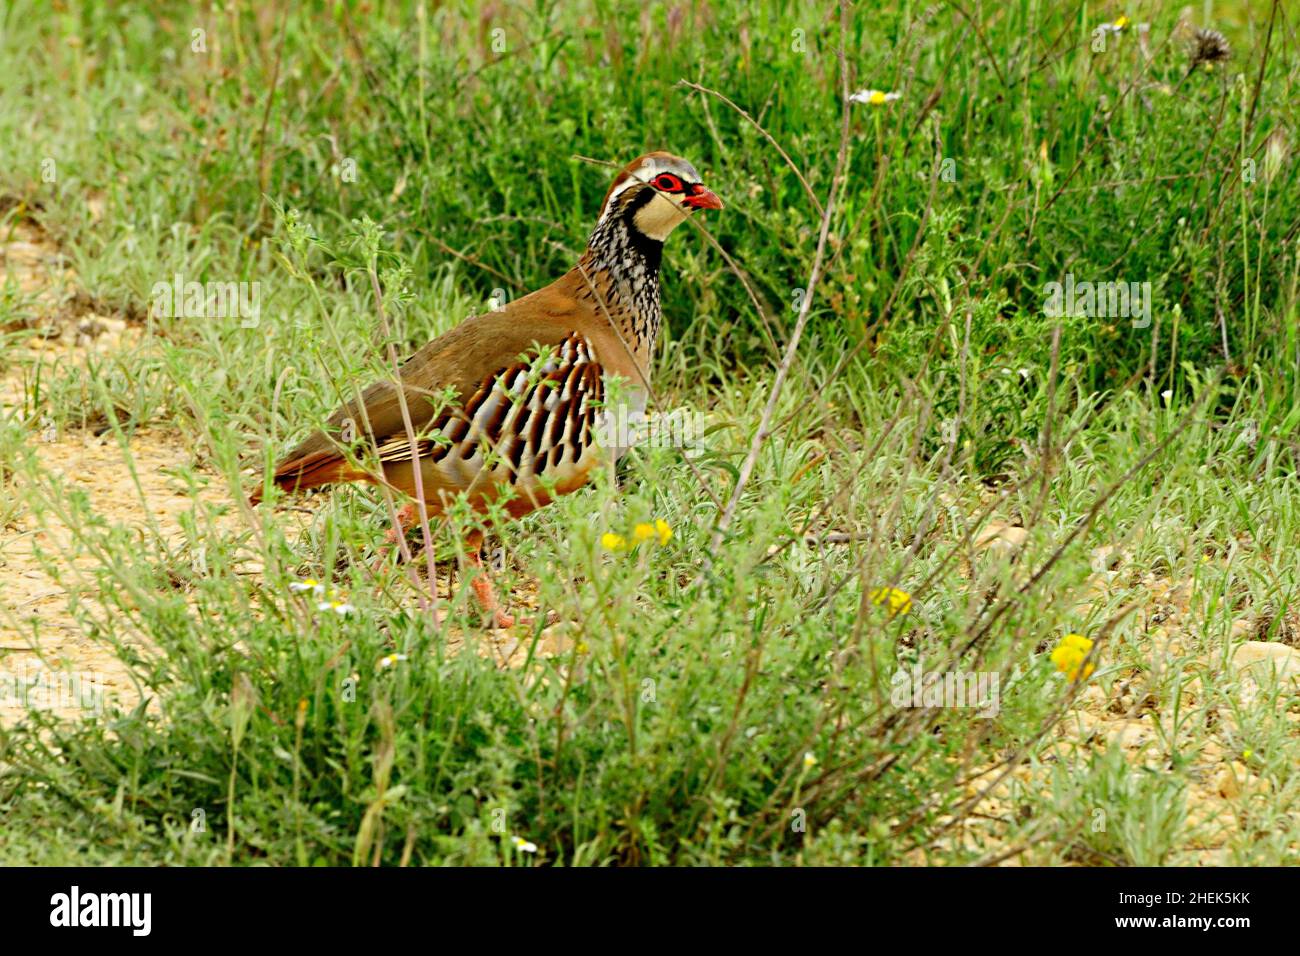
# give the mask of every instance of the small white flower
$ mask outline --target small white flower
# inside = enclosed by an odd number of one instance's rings
[[[356,608],[348,602],[337,599],[330,600],[318,603],[317,610],[322,611],[331,611],[341,616],[346,616],[356,611]]]
[[[525,853],[536,853],[538,847],[533,843],[518,836],[513,836],[511,840],[516,849]]]
[[[1166,390],[1161,392],[1161,396],[1167,405],[1171,401],[1173,394],[1173,390]]]
[[[319,596],[325,594],[325,585],[314,578],[309,578],[290,583],[289,586],[290,591],[300,593],[309,591]]]
[[[863,103],[878,106],[901,99],[901,93],[895,92],[888,92],[872,89],[863,89],[850,94],[848,98],[850,102]]]
[[[379,660],[378,667],[382,669],[393,667],[397,662],[407,660],[407,655],[395,653],[387,655]]]
[[[803,764],[805,768],[811,768],[816,766],[819,762],[816,756],[811,752],[806,752],[803,758]]]

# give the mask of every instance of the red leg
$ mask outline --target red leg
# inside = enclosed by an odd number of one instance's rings
[[[470,583],[476,599],[485,613],[492,615],[495,627],[505,629],[513,627],[515,623],[514,617],[506,613],[501,607],[495,595],[489,576],[483,565],[481,554],[483,535],[481,531],[474,530],[464,538],[467,554],[467,562],[472,568]]]
[[[396,513],[397,527],[390,527],[385,533],[385,542],[378,550],[377,557],[372,567],[372,572],[377,573],[386,560],[391,550],[414,524],[418,519],[418,508],[416,504],[410,503],[401,507]]]
[[[396,514],[397,528],[390,527],[386,532],[385,537],[386,546],[394,546],[418,520],[418,506],[414,503],[409,503],[399,508]]]

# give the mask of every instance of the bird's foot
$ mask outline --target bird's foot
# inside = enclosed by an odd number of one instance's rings
[[[514,627],[517,619],[503,610],[498,602],[491,584],[485,574],[475,574],[471,581],[471,586],[478,604],[486,614],[491,616],[492,626],[499,629],[509,629]]]

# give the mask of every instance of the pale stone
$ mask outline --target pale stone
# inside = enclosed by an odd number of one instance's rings
[[[982,550],[991,549],[1007,555],[1014,554],[1027,540],[1028,532],[1025,528],[994,521],[988,524],[975,539],[975,548]]]
[[[1242,644],[1234,653],[1232,659],[1232,667],[1239,674],[1249,670],[1256,680],[1267,680],[1271,673],[1276,673],[1279,680],[1295,682],[1300,681],[1300,651],[1283,644],[1272,642],[1249,641]]]

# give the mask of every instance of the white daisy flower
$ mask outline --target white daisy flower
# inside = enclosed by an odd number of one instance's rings
[[[311,591],[319,596],[325,594],[325,585],[319,581],[313,578],[307,578],[289,584],[290,591],[299,593]]]
[[[513,836],[511,840],[516,849],[525,853],[536,853],[538,847],[533,843],[518,836]]]
[[[356,607],[345,601],[337,599],[330,600],[318,603],[317,610],[322,611],[331,611],[341,616],[346,616],[356,611]]]
[[[379,660],[378,667],[384,669],[392,667],[398,662],[407,660],[407,655],[395,653],[387,655]]]
[[[1117,36],[1129,28],[1131,22],[1127,16],[1120,16],[1117,20],[1100,24],[1094,31],[1094,35],[1113,35]]]
[[[874,89],[863,89],[850,94],[848,98],[850,102],[863,103],[878,106],[901,99],[901,93],[895,92],[886,92]]]

